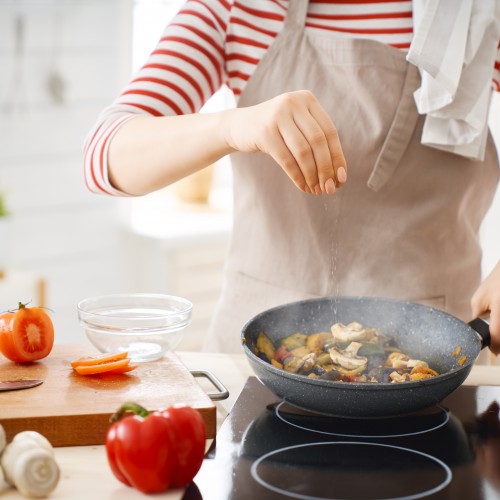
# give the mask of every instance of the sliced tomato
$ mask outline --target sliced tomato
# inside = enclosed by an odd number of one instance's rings
[[[125,350],[125,352],[111,353],[107,353],[91,356],[83,357],[71,362],[71,366],[74,368],[78,366],[91,366],[108,363],[121,360],[127,358],[128,354]]]
[[[106,362],[90,365],[81,365],[74,367],[74,370],[81,375],[90,375],[113,372],[114,373],[123,373],[129,370],[130,358],[125,358],[114,361]]]
[[[52,349],[54,342],[54,329],[52,321],[47,312],[41,308],[35,307],[26,307],[26,305],[19,303],[19,308],[14,311],[10,311],[0,314],[0,350],[4,356],[13,361],[19,363],[30,362],[38,360],[48,356]]]

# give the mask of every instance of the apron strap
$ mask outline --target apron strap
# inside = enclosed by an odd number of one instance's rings
[[[307,0],[289,0],[288,4],[288,8],[285,21],[284,28],[296,27],[303,28],[306,20],[309,1]]]
[[[393,121],[370,176],[367,183],[368,187],[375,191],[383,187],[393,174],[401,159],[410,141],[419,117],[417,112],[413,94],[420,84],[420,74],[415,66],[408,64],[405,80],[401,97]]]

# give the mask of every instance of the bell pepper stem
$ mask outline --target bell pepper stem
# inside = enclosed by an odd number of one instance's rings
[[[110,418],[110,422],[113,423],[121,419],[127,411],[131,412],[136,415],[143,417],[147,417],[150,412],[143,407],[136,403],[130,402],[125,402]]]

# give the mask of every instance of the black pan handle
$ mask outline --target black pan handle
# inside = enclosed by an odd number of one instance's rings
[[[481,347],[482,349],[489,346],[491,342],[491,336],[490,332],[489,323],[478,317],[470,321],[468,324],[470,326],[480,335],[481,339]]]

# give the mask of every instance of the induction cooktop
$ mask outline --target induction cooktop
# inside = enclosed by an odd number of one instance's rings
[[[500,500],[500,429],[499,416],[500,386],[459,387],[439,405],[419,412],[387,418],[373,419],[342,418],[315,414],[299,409],[280,400],[255,377],[250,377],[221,428],[199,472],[185,494],[184,500],[273,500],[277,499],[332,500],[413,500],[421,498],[455,500]]]

